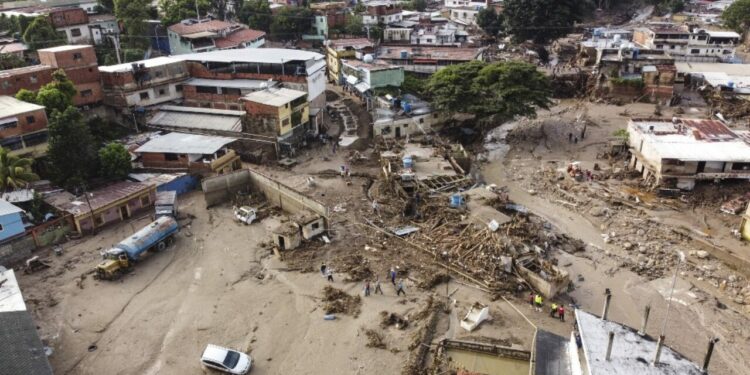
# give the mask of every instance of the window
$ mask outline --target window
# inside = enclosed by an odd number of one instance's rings
[[[314,222],[311,226],[312,231],[313,230],[315,230],[319,229],[320,226],[318,222]]]
[[[728,55],[732,53],[730,50],[725,50],[722,52],[724,55]]]
[[[219,92],[218,91],[217,87],[205,86],[196,86],[196,91],[197,93],[210,94],[216,94]]]
[[[165,153],[167,154],[164,154],[164,159],[167,161],[178,161],[179,159],[178,154],[169,153]]]
[[[676,47],[676,45],[670,45],[670,49],[674,50]]]
[[[10,87],[10,83],[7,81],[3,81],[2,84],[2,88],[5,89],[6,89]]]
[[[0,140],[0,146],[1,146],[7,149],[14,150],[19,150],[23,148],[24,146],[22,141],[20,137],[15,137],[11,138],[7,138]]]
[[[691,52],[689,53],[694,54],[699,54],[700,52],[700,50],[698,49],[691,49]]]
[[[661,44],[656,44],[655,47],[657,49],[661,49],[665,47]]]
[[[166,95],[166,90],[163,88],[159,88],[158,90],[158,94],[159,96],[163,96]]]
[[[239,106],[235,105],[230,105],[228,106],[229,110],[240,110]]]
[[[93,95],[93,93],[91,89],[88,89],[80,91],[80,95],[83,97],[88,97]]]
[[[285,118],[287,119],[282,120],[282,126],[288,126],[290,124],[290,120],[289,118]]]
[[[17,120],[14,120],[0,124],[0,131],[3,130],[7,129],[16,128],[18,124]]]
[[[145,195],[140,198],[141,205],[144,206],[148,206],[150,203],[150,197],[149,195]]]
[[[72,38],[73,37],[79,37],[83,34],[81,34],[81,30],[77,28],[70,30]],[[81,54],[79,53],[74,53],[74,59],[76,59],[76,60],[81,58]]]
[[[423,124],[424,122],[424,118],[420,118],[419,121],[420,124]]]
[[[35,117],[33,116],[26,116],[26,120],[27,124],[31,124],[35,123]]]
[[[146,100],[150,99],[149,93],[146,91],[147,92],[143,92],[139,93],[140,100]]]
[[[176,85],[175,88],[177,92],[182,92],[183,90],[183,85]]]
[[[27,146],[25,147],[30,147],[42,144],[47,142],[48,138],[48,134],[45,130],[44,132],[42,132],[26,135],[23,136],[23,143]]]
[[[162,77],[163,74],[162,71],[156,71],[154,75],[155,75],[156,78],[158,78]]]
[[[104,220],[103,215],[99,215],[95,217],[95,221],[96,225],[102,225],[104,224]]]
[[[37,76],[35,75],[31,75],[29,79],[30,79],[30,83],[34,84],[38,82]]]

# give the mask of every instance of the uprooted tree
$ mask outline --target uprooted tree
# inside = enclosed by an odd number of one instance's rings
[[[464,113],[476,115],[478,120],[493,118],[502,121],[518,116],[534,117],[538,108],[547,109],[551,103],[550,99],[552,91],[550,81],[533,65],[522,62],[508,62],[486,63],[478,61],[473,61],[468,63],[449,66],[435,73],[429,80],[424,91],[430,94],[431,103],[437,110],[448,113]]]

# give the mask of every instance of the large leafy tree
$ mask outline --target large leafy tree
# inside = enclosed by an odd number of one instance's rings
[[[122,23],[124,27],[124,34],[121,38],[125,47],[136,49],[138,48],[143,49],[148,48],[150,43],[147,20],[152,17],[153,9],[149,0],[114,0],[115,15]]]
[[[69,106],[73,105],[73,97],[76,95],[77,91],[74,85],[66,75],[64,71],[60,69],[52,73],[52,82],[42,86],[38,92],[33,92],[29,90],[23,89],[16,94],[16,98],[23,101],[34,103],[44,106],[49,114],[55,111],[61,112],[66,110]]]
[[[505,0],[504,5],[505,28],[513,37],[514,41],[521,42],[531,39],[534,43],[543,44],[564,36],[573,31],[574,24],[583,20],[590,10],[589,3],[585,0]]]
[[[121,143],[112,142],[100,149],[98,153],[100,164],[100,176],[112,179],[124,179],[130,172],[132,167],[130,155],[127,149]]]
[[[280,40],[295,40],[300,38],[302,34],[309,31],[312,25],[312,20],[313,14],[309,8],[299,7],[284,7],[273,18],[270,27],[271,36],[275,39]]]
[[[494,7],[487,7],[482,9],[477,13],[476,20],[477,25],[490,36],[495,36],[503,29],[503,25],[504,19],[502,13],[499,14],[496,12]]]
[[[722,14],[722,18],[726,26],[740,33],[746,32],[750,27],[750,0],[737,0],[729,6]]]
[[[272,13],[270,7],[269,2],[265,0],[249,0],[243,4],[239,12],[239,17],[240,21],[246,24],[251,28],[268,32],[270,32],[270,29],[272,21]]]
[[[19,157],[14,155],[10,155],[8,150],[0,147],[0,190],[5,191],[26,187],[31,182],[38,180],[40,178],[30,170],[33,163],[33,159]]]
[[[4,54],[0,54],[0,66],[0,70],[4,70],[17,68],[22,67],[26,65],[25,61],[20,57],[14,54],[6,53]],[[2,46],[0,46],[0,53],[2,52]]]
[[[97,164],[97,154],[91,133],[83,118],[81,113],[77,108],[70,106],[63,112],[55,111],[51,116],[48,127],[49,135],[49,143],[48,156],[54,170],[53,181],[67,188],[75,188],[84,184],[96,168]]]
[[[491,64],[476,61],[447,67],[434,74],[427,83],[425,91],[430,94],[433,106],[438,110],[451,113],[475,113],[479,118],[498,117],[503,120],[518,116],[535,116],[537,108],[548,108],[550,104],[551,88],[549,80],[531,64],[520,62],[500,62]]]
[[[177,23],[185,19],[192,18],[196,18],[196,4],[201,16],[205,17],[208,13],[211,7],[211,2],[208,0],[160,0],[159,3],[164,15],[160,18],[163,24],[169,26]]]
[[[36,17],[23,32],[23,39],[30,49],[35,50],[57,46],[65,44],[66,40],[63,34],[55,30],[47,17]]]

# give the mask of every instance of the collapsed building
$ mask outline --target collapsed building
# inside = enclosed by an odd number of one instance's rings
[[[692,190],[698,180],[750,179],[750,133],[731,129],[719,120],[674,118],[670,119],[630,119],[627,129],[631,154],[630,167],[640,173],[646,181],[654,186],[662,185],[675,187],[685,190]]]

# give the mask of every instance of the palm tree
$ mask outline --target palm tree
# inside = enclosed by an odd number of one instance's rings
[[[14,155],[10,155],[7,149],[0,147],[0,188],[3,192],[28,186],[30,182],[38,180],[40,177],[31,171],[31,166],[33,163],[33,159],[27,158],[21,158]]]

